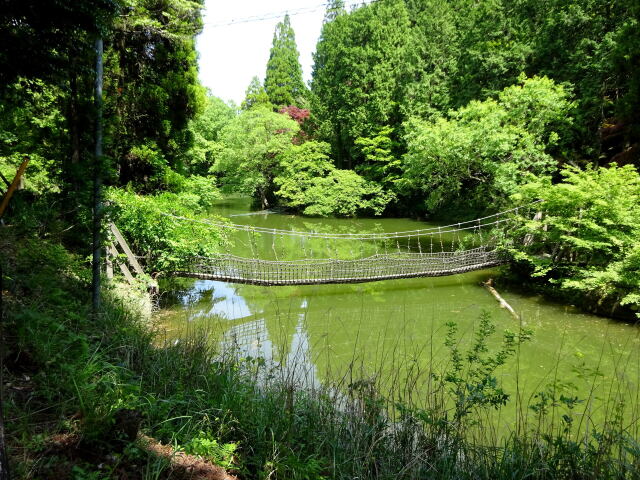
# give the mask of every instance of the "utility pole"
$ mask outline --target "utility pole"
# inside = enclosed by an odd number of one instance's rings
[[[4,329],[4,316],[3,293],[3,279],[2,262],[0,259],[0,480],[10,480],[11,476],[10,474],[6,449],[4,419],[3,415],[4,401],[4,370],[3,359],[6,353],[4,347],[3,339]]]
[[[98,314],[101,300],[100,289],[101,285],[100,278],[101,248],[102,198],[102,159],[103,153],[102,149],[103,137],[103,101],[102,97],[103,83],[103,38],[99,35],[96,39],[95,43],[96,57],[96,71],[94,101],[96,116],[95,143],[95,154],[93,176],[93,237],[92,246],[93,250],[92,263],[92,309],[94,317]]]

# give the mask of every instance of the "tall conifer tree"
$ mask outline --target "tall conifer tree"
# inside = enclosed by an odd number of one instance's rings
[[[270,101],[276,106],[300,105],[306,95],[306,89],[302,77],[302,71],[299,61],[299,54],[296,44],[294,31],[290,24],[289,16],[285,15],[285,19],[276,26],[265,78],[265,88]]]
[[[328,141],[332,146],[333,156],[340,167],[350,169],[356,167],[365,160],[366,155],[354,141],[358,138],[372,138],[387,124],[397,131],[401,123],[402,88],[410,72],[406,59],[408,49],[412,48],[410,33],[411,21],[404,0],[385,0],[360,7],[349,14],[340,13],[331,20],[324,23],[314,56],[314,67],[311,87],[313,104],[311,109],[318,138]],[[333,6],[339,9],[339,2],[334,2]]]

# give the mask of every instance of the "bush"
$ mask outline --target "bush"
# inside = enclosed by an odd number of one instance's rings
[[[529,245],[515,241],[510,250],[519,267],[543,284],[550,283],[552,289],[582,300],[581,304],[596,310],[609,309],[608,314],[614,314],[621,305],[636,310],[640,307],[640,211],[640,175],[632,165],[621,167],[611,163],[610,167],[580,169],[569,166],[562,171],[564,182],[554,185],[546,178],[524,185],[514,199],[519,202],[528,202],[535,198],[545,200],[540,208],[544,214],[541,222],[522,217],[516,220],[523,226],[514,232],[514,238],[521,239],[528,235]]]
[[[203,206],[208,204],[210,200],[206,197],[193,193],[164,193],[153,196],[142,196],[130,191],[114,188],[107,191],[107,197],[111,204],[109,214],[126,238],[134,252],[147,257],[149,272],[168,272],[184,268],[196,256],[211,256],[218,252],[224,241],[223,234],[217,229],[199,221],[193,216],[204,212]],[[209,185],[206,179],[190,179],[190,188],[198,188],[198,185]],[[194,221],[176,219],[166,214],[190,218]]]

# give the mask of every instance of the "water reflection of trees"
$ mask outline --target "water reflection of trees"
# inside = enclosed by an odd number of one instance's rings
[[[272,359],[284,362],[295,348],[296,328],[302,328],[308,339],[308,354],[317,366],[321,379],[325,379],[329,368],[339,369],[358,359],[370,364],[376,363],[376,356],[393,352],[404,354],[414,348],[425,348],[430,329],[434,327],[433,318],[438,317],[436,324],[441,326],[453,317],[461,319],[471,327],[476,321],[480,307],[473,303],[464,308],[460,308],[460,296],[464,297],[469,279],[462,281],[456,277],[446,278],[413,280],[414,288],[408,288],[404,281],[388,282],[382,290],[376,284],[279,287],[275,289],[246,285],[238,287],[238,294],[244,296],[253,312],[258,312],[264,323],[264,334],[270,341]],[[438,298],[439,312],[425,310],[425,297],[416,294],[416,285],[421,285],[424,294]],[[436,344],[442,346],[439,335]]]

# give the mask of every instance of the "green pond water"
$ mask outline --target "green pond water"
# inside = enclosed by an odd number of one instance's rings
[[[295,366],[300,377],[317,382],[334,381],[350,364],[356,364],[363,375],[379,374],[396,389],[407,379],[409,368],[438,371],[446,367],[449,357],[444,341],[448,322],[456,321],[462,350],[472,340],[482,312],[489,312],[497,330],[490,342],[490,348],[498,348],[503,330],[519,331],[520,325],[480,283],[496,275],[497,270],[489,269],[454,276],[383,281],[363,284],[273,287],[237,285],[205,280],[184,280],[165,289],[157,319],[166,329],[168,337],[177,339],[198,327],[210,330],[221,343],[235,345],[245,354]],[[640,374],[640,329],[636,326],[583,313],[574,306],[548,302],[538,296],[502,288],[500,292],[521,316],[523,325],[533,330],[533,339],[522,346],[518,356],[499,369],[498,376],[512,400],[502,414],[506,421],[515,414],[516,394],[524,406],[536,401],[533,395],[555,382],[565,394],[590,399],[570,414],[579,416],[586,408],[592,418],[603,417],[611,406],[610,399],[618,393],[627,406],[627,418],[638,418],[638,397]],[[408,219],[313,219],[281,214],[250,214],[248,199],[225,199],[211,213],[229,218],[232,222],[279,229],[332,232],[360,232],[403,231],[437,225]],[[253,236],[246,233],[237,233],[229,250],[234,254],[252,257],[256,252],[263,258],[289,258],[338,256],[346,258],[394,248],[390,245],[354,245],[347,242],[302,241],[298,238],[267,235]],[[459,238],[445,237],[442,242],[402,245],[403,250],[447,249],[459,242]],[[425,391],[417,384],[413,395],[418,397]]]

